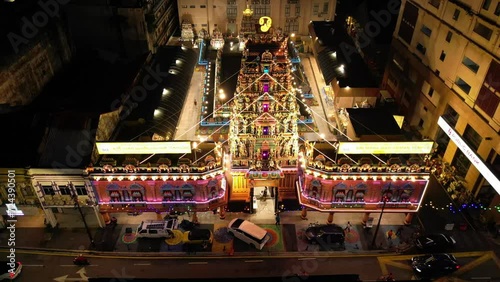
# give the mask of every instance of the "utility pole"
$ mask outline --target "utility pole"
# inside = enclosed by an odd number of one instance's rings
[[[83,222],[90,241],[90,246],[93,247],[95,246],[95,243],[92,237],[92,235],[88,226],[84,215],[78,200],[78,195],[75,188],[74,188],[73,184],[69,184],[71,185],[71,190],[72,194],[71,196],[74,202],[75,207],[77,208],[81,216]]]
[[[391,185],[391,183],[389,183],[389,188],[384,193],[382,199],[383,203],[380,216],[378,221],[377,226],[375,230],[371,244],[372,249],[375,249],[376,247],[376,240],[380,225],[381,221],[384,211],[386,204],[388,199],[387,194],[390,193]]]

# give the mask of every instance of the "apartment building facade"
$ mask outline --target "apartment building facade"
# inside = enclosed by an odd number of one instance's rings
[[[500,169],[500,139],[498,133],[500,129],[500,16],[500,0],[403,0],[392,42],[391,54],[383,80],[383,86],[389,91],[399,104],[399,112],[403,114],[408,125],[423,136],[435,140],[438,145],[437,150],[472,196],[483,199],[492,207],[500,202],[498,177]]]
[[[203,28],[211,34],[216,27],[224,34],[237,35],[240,30],[243,17],[243,11],[248,8],[254,11],[252,17],[256,20],[265,16],[272,18],[272,27],[277,28],[281,28],[285,33],[290,34],[294,33],[297,36],[308,36],[308,25],[310,21],[334,20],[335,15],[336,5],[336,1],[332,0],[255,0],[248,1],[243,0],[178,0],[178,7],[180,24],[184,21],[190,22],[197,33]]]
[[[165,45],[178,28],[177,4],[176,0],[153,0],[149,1],[133,0],[118,0],[114,1],[96,0],[94,1],[73,1],[66,7],[69,27],[74,41],[77,48],[87,48],[111,52],[126,58],[132,58],[143,55],[149,52],[156,53],[157,47]]]

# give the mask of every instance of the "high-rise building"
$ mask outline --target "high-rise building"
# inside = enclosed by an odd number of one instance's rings
[[[113,1],[96,0],[92,1],[72,1],[66,6],[68,22],[73,39],[77,48],[87,48],[101,50],[114,53],[130,59],[150,52],[155,53],[158,47],[166,44],[170,38],[178,28],[177,4],[175,0],[152,0],[148,1],[136,0],[117,0]]]
[[[315,0],[253,0],[249,1],[241,0],[178,0],[179,20],[191,22],[196,32],[203,28],[211,34],[213,30],[217,28],[223,33],[237,35],[245,23],[242,19],[246,16],[242,12],[248,8],[253,11],[252,17],[255,21],[262,17],[270,17],[272,20],[272,27],[281,28],[285,33],[306,36],[308,36],[308,25],[310,21],[333,20],[335,16],[336,1],[332,0],[323,1]]]
[[[439,177],[446,181],[447,169],[454,178],[449,181],[465,188],[465,194],[482,200],[485,205],[493,206],[500,201],[498,194],[500,190],[498,177],[500,170],[499,146],[500,114],[500,45],[500,0],[403,0],[401,6],[392,44],[392,53],[384,75],[383,84],[399,104],[399,112],[405,116],[407,125],[416,133],[435,140],[438,145],[437,151],[442,157],[444,168]]]

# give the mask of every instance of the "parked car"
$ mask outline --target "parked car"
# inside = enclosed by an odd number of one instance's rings
[[[446,251],[453,247],[456,243],[455,239],[451,236],[441,233],[436,234],[429,234],[420,236],[415,239],[415,245],[419,250],[427,252],[439,252]]]
[[[312,225],[306,229],[305,234],[306,238],[312,243],[326,244],[329,245],[334,244],[338,244],[343,245],[345,241],[344,229],[340,226],[333,224],[316,224]]]
[[[22,269],[22,265],[20,262],[16,262],[12,264],[10,262],[6,261],[0,261],[0,281],[7,280],[13,280],[17,277],[18,277]]]
[[[448,275],[459,269],[460,265],[452,254],[442,253],[438,254],[431,254],[416,256],[411,259],[411,265],[414,271],[416,276],[420,278],[436,278],[442,276]]]
[[[247,220],[242,219],[238,218],[234,218],[236,219],[231,220],[228,226],[228,232],[232,234],[237,238],[245,242],[254,246],[258,249],[261,250],[265,245],[271,238],[271,235],[264,229]]]
[[[178,224],[177,219],[171,219],[169,220],[152,220],[142,221],[138,226],[136,232],[136,237],[141,238],[145,237],[148,238],[172,238],[174,235],[173,230],[177,228]]]
[[[213,234],[211,230],[207,229],[194,229],[190,231],[188,231],[183,233],[183,243],[188,244],[212,244],[213,240]]]

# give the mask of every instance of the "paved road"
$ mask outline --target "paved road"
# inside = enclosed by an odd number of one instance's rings
[[[17,257],[23,262],[24,270],[18,281],[88,281],[87,277],[115,277],[117,281],[129,281],[133,278],[227,278],[261,276],[282,276],[284,281],[303,281],[295,279],[294,274],[306,273],[312,275],[359,274],[362,281],[373,281],[383,273],[393,272],[398,279],[412,279],[413,275],[408,263],[409,256],[389,256],[375,255],[349,256],[332,254],[328,257],[312,255],[304,257],[297,256],[279,257],[236,257],[212,258],[188,256],[164,258],[152,257],[124,257],[120,258],[110,257],[89,257],[92,265],[84,267],[78,267],[71,264],[74,254],[40,253],[18,253]],[[477,277],[491,277],[493,282],[500,272],[498,260],[492,252],[455,253],[463,266],[458,274],[459,278],[466,281],[488,281]]]

